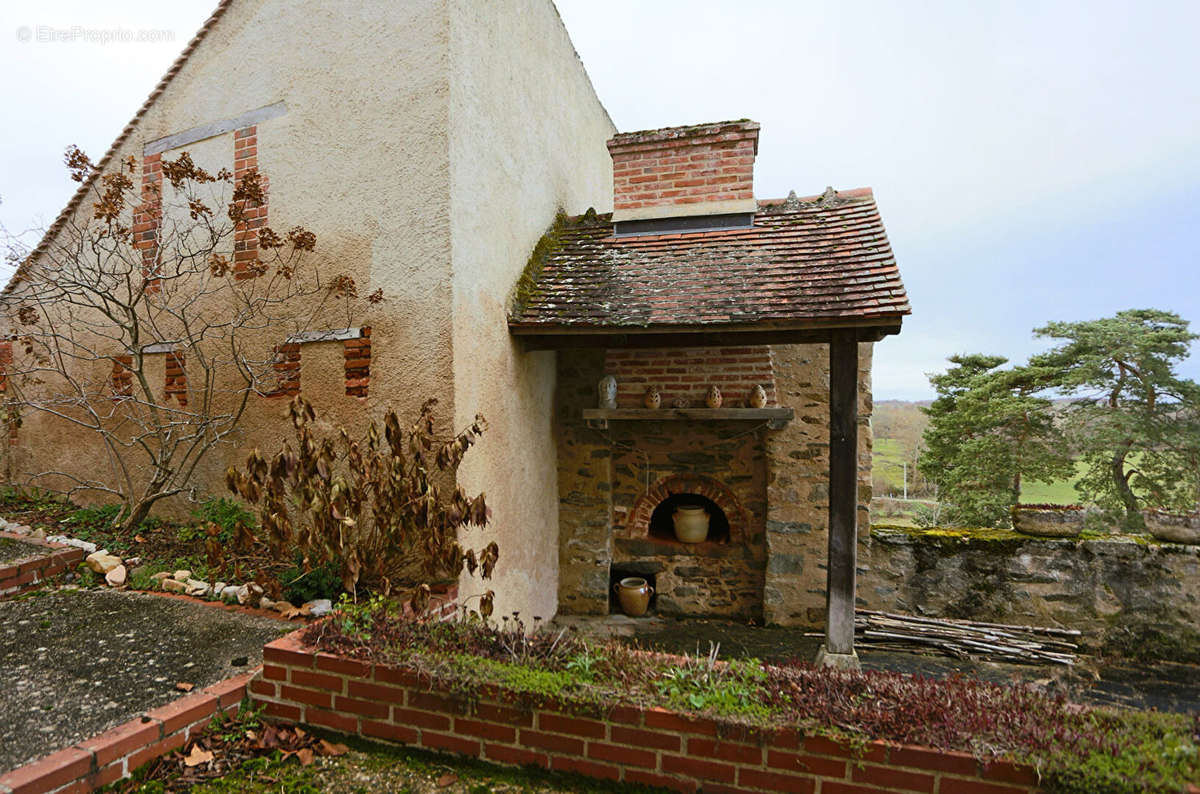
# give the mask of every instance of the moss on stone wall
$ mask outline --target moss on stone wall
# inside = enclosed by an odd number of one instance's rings
[[[1086,532],[1078,538],[1040,538],[1000,529],[925,528],[880,524],[872,526],[872,541],[859,593],[867,608],[924,615],[1018,624],[1068,627],[1081,630],[1080,645],[1090,651],[1138,659],[1166,659],[1183,662],[1200,662],[1200,547],[1155,542],[1144,536]]]
[[[1011,530],[992,528],[947,528],[943,527],[925,528],[888,524],[873,524],[871,530],[873,537],[883,540],[900,537],[941,547],[956,547],[966,544],[1004,544],[1015,548],[1031,540],[1031,538]]]
[[[952,541],[989,543],[1018,541],[1023,543],[1043,541],[1080,543],[1086,541],[1113,543],[1129,543],[1145,546],[1168,546],[1173,545],[1144,534],[1116,533],[1085,529],[1075,538],[1048,538],[1025,534],[1013,530],[993,528],[933,527],[926,528],[884,523],[874,523],[871,528],[872,535],[882,539],[903,537],[937,543]]]

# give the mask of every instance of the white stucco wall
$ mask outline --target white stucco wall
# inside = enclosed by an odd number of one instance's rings
[[[347,2],[334,4],[313,0],[238,0],[224,13],[115,154],[114,163],[131,156],[141,159],[143,143],[283,101],[288,112],[257,124],[258,169],[269,178],[269,225],[281,232],[302,224],[317,234],[316,263],[326,275],[347,271],[358,280],[361,295],[381,286],[387,299],[359,324],[373,325],[372,379],[367,406],[345,394],[342,378],[321,384],[317,368],[300,382],[307,394],[318,391],[332,421],[358,427],[390,403],[410,418],[427,396],[439,396],[446,428],[452,416],[448,123],[449,77],[449,21],[446,0],[408,0],[402,3]],[[200,493],[222,494],[223,468],[255,446],[275,450],[282,439],[284,400],[257,400],[244,421],[236,446],[212,458],[195,479]],[[79,439],[64,445],[70,429],[28,413],[16,464],[24,471],[81,465],[95,472],[96,457],[80,454]],[[229,132],[165,151],[166,159],[188,150],[205,168],[233,167],[233,133]],[[84,201],[78,214],[90,214],[91,201]]]
[[[552,353],[523,354],[506,331],[507,298],[532,249],[560,206],[570,213],[611,209],[611,163],[604,143],[614,132],[550,0],[407,0],[401,3],[238,0],[224,14],[116,153],[114,161],[142,155],[143,143],[283,101],[288,112],[257,123],[258,168],[269,180],[269,225],[281,232],[299,223],[317,233],[317,264],[328,274],[348,271],[358,279],[361,295],[382,287],[386,301],[361,322],[372,326],[371,381],[366,405],[344,394],[334,344],[307,345],[302,349],[301,386],[332,422],[358,428],[393,405],[410,422],[424,398],[437,397],[443,431],[465,427],[477,411],[487,416],[492,429],[467,458],[460,477],[467,491],[486,491],[496,521],[491,532],[464,538],[476,548],[495,536],[502,547],[494,588],[500,597],[496,610],[551,617],[556,609],[558,541],[555,447],[551,433],[554,363]],[[211,457],[195,479],[200,494],[223,494],[223,470],[256,446],[274,451],[286,433],[284,400],[257,400],[244,421],[236,444]],[[34,416],[26,416],[24,471],[43,464],[95,466],[79,438],[67,445],[68,430]],[[187,149],[206,168],[232,167],[232,131],[164,152],[168,159]]]
[[[470,493],[485,492],[494,517],[489,533],[471,532],[465,540],[476,547],[494,536],[502,550],[495,578],[490,584],[465,576],[459,590],[465,595],[491,587],[497,593],[496,614],[519,610],[527,623],[532,616],[552,617],[557,607],[558,541],[556,454],[551,425],[555,374],[553,352],[523,353],[506,331],[507,298],[536,243],[560,207],[573,214],[594,205],[599,212],[611,209],[611,162],[604,143],[615,132],[550,0],[451,0],[450,112],[451,236],[453,267],[453,332],[456,426],[466,426],[478,411],[488,419],[490,430],[460,468],[460,481]]]

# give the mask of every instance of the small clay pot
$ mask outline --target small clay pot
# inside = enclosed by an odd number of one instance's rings
[[[673,514],[673,521],[676,538],[683,543],[700,543],[706,540],[709,528],[710,516],[706,509],[701,506],[678,506]]]
[[[627,615],[633,617],[642,616],[647,610],[650,598],[654,592],[654,588],[642,577],[628,577],[621,580],[612,587],[616,593],[623,612]]]

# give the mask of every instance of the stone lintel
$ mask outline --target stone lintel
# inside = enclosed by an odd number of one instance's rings
[[[679,204],[667,203],[631,209],[615,209],[612,217],[613,223],[664,218],[753,213],[757,212],[757,202],[754,198],[697,202],[687,204]]]

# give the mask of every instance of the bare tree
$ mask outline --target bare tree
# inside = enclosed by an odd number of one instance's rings
[[[360,301],[354,280],[344,274],[323,277],[314,263],[315,234],[298,225],[282,236],[266,225],[264,178],[254,170],[235,176],[225,169],[213,174],[198,167],[187,153],[161,163],[161,179],[140,180],[142,166],[131,156],[114,171],[102,173],[74,146],[65,157],[73,179],[84,184],[94,202],[91,211],[79,211],[46,238],[38,250],[18,252],[22,264],[2,301],[15,349],[7,374],[10,418],[38,413],[97,439],[105,460],[24,473],[29,483],[70,494],[82,491],[108,493],[124,505],[119,521],[126,530],[137,526],[160,500],[190,491],[198,466],[213,449],[230,442],[254,397],[289,392],[289,357],[303,332],[348,327],[364,303],[378,303],[379,291]]]

